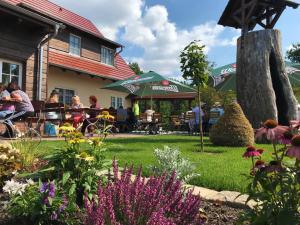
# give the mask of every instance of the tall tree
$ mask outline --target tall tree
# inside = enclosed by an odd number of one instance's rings
[[[184,49],[180,54],[181,62],[181,70],[183,74],[183,78],[187,80],[191,81],[191,84],[197,87],[198,99],[198,105],[201,113],[201,87],[205,87],[207,85],[209,74],[209,63],[205,54],[204,51],[205,46],[199,44],[199,41],[194,41],[187,45]],[[199,127],[200,135],[201,151],[203,151],[203,138],[202,121],[202,117],[200,112],[199,115]]]
[[[140,68],[139,64],[136,62],[131,62],[133,63],[129,63],[129,67],[134,71],[136,75],[140,75],[144,73]]]
[[[287,57],[291,62],[296,63],[300,63],[300,43],[296,43],[298,44],[293,44],[291,49],[287,51]]]

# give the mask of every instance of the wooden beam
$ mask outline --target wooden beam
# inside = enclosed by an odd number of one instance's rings
[[[270,28],[273,28],[277,22],[281,15],[285,9],[284,7],[283,9],[279,10],[273,19],[270,25]]]
[[[265,24],[261,21],[258,21],[257,24],[258,24],[264,28],[266,29],[267,28]]]
[[[249,3],[251,3],[249,6],[250,8],[246,17],[246,20],[249,21],[249,19],[250,19],[253,12],[257,4],[258,0],[253,0]]]

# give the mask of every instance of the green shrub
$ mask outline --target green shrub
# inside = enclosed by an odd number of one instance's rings
[[[182,181],[187,183],[188,182],[192,179],[201,175],[194,172],[195,171],[195,167],[189,160],[182,157],[181,153],[178,149],[174,149],[164,145],[164,149],[155,149],[154,151],[154,155],[156,159],[157,163],[157,165],[151,168],[154,174],[159,176],[165,174],[169,177],[170,176],[172,176],[173,172],[176,172],[175,177],[176,175],[176,179],[178,179]]]
[[[240,106],[236,103],[231,103],[233,104],[228,105],[223,116],[220,119],[217,124],[212,127],[209,133],[211,142],[215,145],[222,146],[246,146],[254,144],[254,133],[253,129],[251,125],[245,116]]]

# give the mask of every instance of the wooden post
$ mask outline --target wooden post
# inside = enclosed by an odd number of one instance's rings
[[[285,65],[284,60],[281,54],[281,33],[277,30],[271,30],[269,29],[248,33],[239,38],[237,49],[237,98],[246,116],[254,128],[259,128],[262,122],[268,119],[273,119],[278,120],[280,124],[287,125],[290,120],[297,118],[297,103],[287,75],[285,71]]]

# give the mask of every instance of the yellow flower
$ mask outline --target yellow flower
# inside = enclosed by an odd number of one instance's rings
[[[77,154],[75,157],[79,159],[81,159],[87,161],[92,161],[95,159],[93,158],[95,157],[91,156],[85,152],[80,153],[82,154]]]
[[[76,144],[83,143],[86,141],[83,139],[77,138],[73,138],[75,139],[72,139],[68,141],[70,145],[71,144]]]
[[[108,120],[116,118],[114,116],[110,115],[108,111],[103,111],[102,114],[98,115],[97,118],[104,119]]]
[[[97,146],[101,146],[103,143],[101,138],[91,138],[87,140],[88,144],[91,145]]]
[[[71,124],[67,123],[63,124],[63,126],[59,127],[59,131],[71,132],[75,131],[75,129]]]

